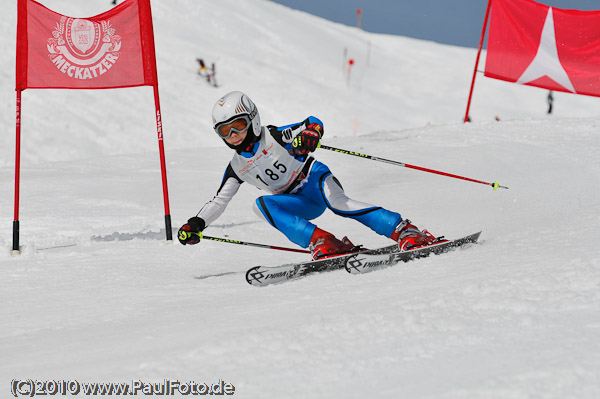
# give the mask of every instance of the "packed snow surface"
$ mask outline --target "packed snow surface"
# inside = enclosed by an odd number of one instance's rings
[[[265,288],[250,287],[244,280],[245,270],[259,264],[271,266],[306,259],[306,255],[207,241],[195,246],[167,245],[152,91],[149,87],[102,91],[28,90],[23,93],[21,203],[21,255],[11,257],[14,183],[14,72],[16,1],[2,0],[1,51],[0,222],[0,396],[9,398],[12,379],[73,380],[80,382],[158,382],[172,380],[232,384],[239,398],[599,398],[600,392],[600,100],[555,92],[553,113],[548,116],[545,90],[477,77],[470,124],[462,124],[476,51],[396,36],[372,34],[331,22],[263,0],[152,0],[173,228],[177,229],[215,194],[231,152],[211,130],[210,110],[217,98],[231,90],[244,90],[257,104],[264,124],[284,125],[315,115],[325,122],[325,144],[508,186],[505,190],[321,150],[315,156],[330,166],[350,196],[397,211],[434,234],[454,238],[483,230],[480,244],[356,277],[340,270]],[[251,212],[254,199],[263,193],[245,184],[222,217],[205,231],[207,235],[291,247],[286,238]],[[371,248],[390,242],[353,221],[327,213],[317,220],[318,226]],[[41,3],[62,14],[83,18],[108,10],[111,1],[45,0]],[[207,85],[196,73],[196,57],[216,63],[218,89]],[[356,61],[348,78],[343,53]]]

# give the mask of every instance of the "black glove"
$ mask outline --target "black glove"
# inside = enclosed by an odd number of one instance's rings
[[[307,126],[307,128],[298,134],[294,139],[292,143],[292,148],[291,152],[296,155],[304,155],[314,151],[318,148],[320,139],[322,135],[322,126],[316,123],[312,123]]]
[[[192,245],[199,243],[202,237],[201,231],[205,228],[205,221],[201,218],[196,216],[189,219],[188,222],[181,227],[178,232],[178,239],[183,246],[187,244]]]

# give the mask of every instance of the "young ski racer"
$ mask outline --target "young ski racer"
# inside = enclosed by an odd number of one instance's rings
[[[405,250],[432,242],[436,238],[425,230],[421,231],[408,220],[402,218],[400,214],[380,207],[349,198],[339,182],[326,165],[316,160],[311,154],[317,149],[324,132],[323,123],[316,117],[310,116],[301,122],[280,127],[272,126],[262,126],[257,107],[246,94],[234,90],[218,100],[212,109],[213,125],[216,134],[235,152],[226,169],[221,185],[214,198],[205,204],[199,212],[180,228],[178,238],[182,244],[197,244],[202,236],[195,233],[201,232],[221,215],[244,181],[271,194],[258,197],[255,202],[254,209],[258,216],[280,231],[291,241],[304,248],[310,248],[314,260],[351,252],[356,249],[346,236],[341,240],[310,222],[328,209],[340,216],[354,219],[370,228],[377,233],[397,241],[401,250]]]

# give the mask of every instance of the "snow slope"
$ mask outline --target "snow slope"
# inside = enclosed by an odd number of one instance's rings
[[[160,87],[173,225],[178,227],[214,195],[231,153],[210,130],[210,111],[215,100],[229,90],[242,89],[256,101],[264,123],[283,124],[301,120],[310,113],[319,116],[327,125],[324,143],[487,181],[497,180],[511,189],[494,192],[489,187],[323,151],[316,156],[329,165],[351,196],[395,210],[434,233],[454,237],[483,229],[481,245],[360,276],[332,272],[262,289],[246,285],[242,273],[257,263],[272,265],[300,259],[304,256],[206,241],[194,247],[165,244],[161,185],[150,88],[100,91],[24,91],[21,227],[22,255],[11,258],[14,161],[14,61],[16,2],[0,1],[7,15],[0,23],[2,46],[1,61],[0,216],[0,324],[0,389],[7,398],[11,379],[28,378],[101,382],[161,381],[167,379],[213,383],[221,379],[235,385],[235,398],[600,398],[600,204],[600,105],[598,99],[555,93],[555,115],[546,115],[546,91],[478,78],[470,124],[461,124],[476,51],[400,37],[370,34],[261,0],[211,2],[196,0],[153,1]],[[206,234],[291,247],[283,235],[259,220],[250,209],[258,190],[244,186],[221,217]],[[327,213],[317,220],[320,227],[372,247],[389,243],[362,226]],[[111,3],[46,0],[41,3],[66,15],[85,16],[104,12]],[[195,75],[195,57],[216,63],[220,88],[213,89]],[[343,47],[357,61],[348,86],[342,72]]]

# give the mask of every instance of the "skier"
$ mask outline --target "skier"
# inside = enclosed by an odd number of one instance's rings
[[[310,247],[313,260],[352,252],[357,250],[347,237],[340,240],[330,233],[321,229],[309,221],[321,216],[327,208],[337,215],[354,219],[380,234],[398,242],[401,251],[433,242],[436,238],[425,230],[421,231],[408,220],[402,218],[400,214],[386,209],[349,198],[339,182],[326,165],[316,160],[310,154],[316,150],[324,131],[322,122],[312,115],[301,122],[280,127],[272,126],[262,126],[258,110],[248,96],[238,90],[227,94],[218,100],[212,110],[213,126],[216,133],[235,153],[226,169],[221,185],[214,198],[206,203],[199,212],[180,228],[178,238],[182,244],[197,244],[201,238],[200,233],[221,215],[244,181],[269,193],[256,199],[254,209],[258,216],[279,230],[291,241],[304,248]]]
[[[208,69],[205,64],[203,60],[197,57],[196,61],[198,62],[199,66],[197,72],[198,74],[206,79],[209,84],[216,87],[215,72],[215,65],[213,62],[212,65],[211,70]]]

